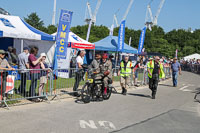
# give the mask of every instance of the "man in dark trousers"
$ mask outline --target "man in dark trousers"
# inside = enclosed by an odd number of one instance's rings
[[[159,62],[160,58],[158,56],[153,60],[151,57],[150,60],[147,65],[148,71],[149,83],[149,87],[152,91],[152,99],[155,99],[155,97],[157,90],[159,78],[159,76],[162,76],[161,71],[162,67],[163,68],[161,63]]]

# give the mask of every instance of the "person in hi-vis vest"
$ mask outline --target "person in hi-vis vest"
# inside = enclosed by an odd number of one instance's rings
[[[149,82],[149,89],[151,89],[152,93],[152,99],[155,99],[155,97],[157,90],[159,79],[160,78],[164,78],[165,76],[163,69],[163,65],[159,62],[160,59],[157,55],[153,61],[153,58],[148,59],[150,60],[147,65],[148,72]]]
[[[129,55],[125,55],[124,58],[125,59],[121,61],[120,66],[120,70],[118,71],[118,75],[120,75],[120,82],[122,89],[122,94],[125,95],[126,95],[127,89],[126,90],[126,86],[130,81],[130,76],[132,75],[133,69],[133,65],[131,61],[129,61]]]

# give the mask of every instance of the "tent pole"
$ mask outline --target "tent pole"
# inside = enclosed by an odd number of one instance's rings
[[[23,51],[23,39],[21,39],[21,54]]]
[[[116,56],[115,60],[116,58],[115,65],[115,71],[114,76],[117,76],[117,67],[116,69],[117,65],[118,57],[118,52],[117,51]]]

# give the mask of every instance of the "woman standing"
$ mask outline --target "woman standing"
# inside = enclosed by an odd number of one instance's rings
[[[40,70],[37,69],[40,69],[40,66],[42,62],[41,61],[42,57],[39,57],[37,60],[36,56],[38,52],[38,47],[35,46],[31,48],[29,57],[28,58],[30,68],[29,66],[30,70],[31,68],[30,72],[31,80],[31,84],[29,92],[29,96],[32,97],[36,96],[35,90],[37,86],[37,80],[39,79],[40,75]],[[36,69],[38,70],[33,70]]]

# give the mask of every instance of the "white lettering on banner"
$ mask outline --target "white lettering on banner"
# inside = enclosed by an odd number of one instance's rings
[[[123,37],[123,29],[124,25],[122,23],[121,25],[120,38],[120,50],[122,50]]]
[[[86,128],[86,126],[87,126],[93,129],[97,129],[97,128],[93,120],[89,120],[89,122],[88,122],[84,120],[80,120],[80,127],[82,128]]]
[[[116,128],[112,122],[106,121],[100,121],[98,122],[100,126],[106,129],[116,129]]]

